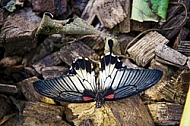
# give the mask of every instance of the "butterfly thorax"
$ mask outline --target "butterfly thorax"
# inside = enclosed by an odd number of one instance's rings
[[[99,108],[104,104],[104,101],[103,92],[99,91],[96,93],[96,96],[94,100],[96,101],[96,107]]]

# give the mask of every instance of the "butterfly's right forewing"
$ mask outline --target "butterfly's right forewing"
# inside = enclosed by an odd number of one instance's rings
[[[89,102],[94,100],[95,96],[96,89],[95,78],[95,74],[93,70],[92,72],[91,64],[89,60],[84,58],[80,58],[73,63],[71,68],[68,74],[64,75],[61,76],[56,78],[44,80],[41,80],[33,83],[35,90],[41,94],[48,97],[59,101],[76,102],[76,103],[81,102]]]

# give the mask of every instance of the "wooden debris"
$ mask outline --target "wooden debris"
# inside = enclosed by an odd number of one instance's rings
[[[180,45],[179,43],[177,50],[183,54],[187,56],[190,56],[190,41],[180,41]]]
[[[69,69],[68,68],[60,66],[53,66],[49,67],[46,67],[42,68],[42,69],[41,73],[42,71],[42,75],[44,79],[57,77],[63,75],[65,73],[67,73],[65,72]]]
[[[170,67],[165,64],[163,64],[159,62],[154,59],[151,61],[150,68],[151,69],[158,69],[162,71],[164,76],[165,78],[166,76],[166,78],[171,76],[173,74],[173,70],[172,72],[169,68]]]
[[[59,53],[58,54],[58,55],[61,60],[69,65],[71,65],[74,60],[79,57],[84,57],[88,58],[93,55],[96,55],[94,51],[84,44],[80,42],[75,42],[61,48]]]
[[[134,40],[134,37],[126,35],[127,34],[120,34],[117,39],[119,43],[121,52],[123,54],[125,54],[125,49],[130,42],[130,40],[131,42],[133,38]]]
[[[10,112],[11,108],[11,104],[12,105],[9,99],[4,95],[0,95],[0,104],[1,102],[0,107],[0,118],[1,118]],[[1,119],[0,122],[1,124]]]
[[[18,93],[18,89],[16,85],[4,84],[0,84],[0,92],[3,93],[14,94]]]
[[[88,24],[92,24],[93,20],[94,22],[95,16],[96,16],[93,8],[93,3],[94,5],[95,0],[89,0],[88,3],[85,8],[81,16],[81,18],[85,20]]]
[[[178,47],[181,42],[181,41],[185,40],[188,36],[188,35],[190,32],[190,30],[184,27],[180,30],[180,31],[176,39],[175,38],[174,45],[173,44],[172,48],[179,51],[178,48]]]
[[[123,7],[127,7],[127,6],[123,4],[123,0],[122,2],[119,0],[105,0],[101,1],[95,1],[94,6],[93,4],[94,11],[96,15],[100,21],[103,26],[107,28],[112,28],[116,25],[121,22],[127,17],[129,17],[129,15],[127,15],[131,12],[127,12],[126,14],[126,9],[127,9],[129,8],[125,8]],[[126,4],[128,3],[127,1]]]
[[[30,66],[41,59],[50,54],[53,50],[53,43],[52,39],[46,38],[48,39],[43,40],[45,41],[39,45],[38,46],[38,47],[33,50],[33,51],[26,55],[25,56],[23,59],[22,64],[25,66]]]
[[[0,38],[4,40],[0,43],[5,49],[5,51],[7,55],[23,55],[27,52],[32,50],[32,49],[36,47],[36,42],[33,35],[34,30],[36,29],[40,21],[40,18],[34,14],[30,8],[24,8],[24,9],[19,11],[17,14],[11,15],[6,19],[6,21],[2,27],[1,32]]]
[[[77,118],[73,119],[74,124],[77,125],[81,124],[84,120],[89,120],[93,123],[91,124],[98,126],[103,125],[107,125],[109,124],[114,126],[127,125],[133,126],[140,125],[144,126],[142,125],[150,126],[154,125],[154,124],[146,108],[139,97],[138,96],[134,96],[127,99],[115,101],[111,102],[113,101],[106,102],[105,106],[102,107],[98,109],[95,108],[95,103],[81,104],[69,104],[68,107],[72,110],[73,114],[74,115],[78,115]],[[120,106],[119,108],[117,107]]]
[[[173,29],[169,30],[163,31],[164,36],[169,39],[170,39],[175,36],[177,32],[179,32],[180,29],[185,25],[186,21],[183,22],[183,21],[185,18],[186,17],[182,15],[178,15],[174,17],[173,18],[164,24],[162,28],[165,29],[163,28],[168,28],[175,27]]]
[[[150,22],[140,22],[133,20],[131,22],[131,31],[135,31],[142,32],[146,30],[146,29],[150,29]]]
[[[145,66],[154,58],[155,54],[154,51],[155,53],[155,47],[160,43],[167,43],[168,41],[169,40],[165,38],[165,37],[158,33],[159,32],[153,31],[155,32],[150,32],[147,34],[137,42],[133,45],[127,49],[127,51],[129,55],[129,57],[135,61],[139,66]]]
[[[188,57],[187,64],[187,65],[190,70],[190,57]]]
[[[0,26],[2,26],[4,20],[3,16],[3,12],[4,12],[2,8],[0,8]]]
[[[38,81],[36,80],[40,80],[36,77],[33,77],[26,79],[18,83],[18,84],[21,88],[21,90],[23,94],[28,101],[40,101],[40,99],[41,99],[45,96],[43,96],[36,92],[33,86],[33,82]]]
[[[171,62],[171,63],[183,66],[187,61],[187,57],[184,55],[169,47],[162,43],[161,43],[159,44],[158,44],[155,50],[156,55],[167,61]]]
[[[39,120],[47,122],[55,122],[62,121],[63,111],[64,113],[65,108],[62,106],[49,105],[49,104],[38,102],[32,102],[30,101],[25,103],[25,108],[24,106],[22,115],[25,116],[36,118]]]
[[[42,68],[56,65],[60,64],[62,62],[60,58],[59,57],[59,52],[58,51],[53,53],[52,53],[49,55],[38,61],[32,65],[38,73],[41,73],[42,69]]]
[[[120,33],[127,33],[131,31],[131,26],[130,15],[131,11],[130,13],[131,6],[130,8],[131,4],[131,1],[129,0],[120,0],[121,4],[122,5],[124,10],[125,10],[126,15],[126,19],[125,17],[124,20],[120,23],[119,24],[119,29]]]
[[[111,102],[107,102],[108,105],[112,111],[115,117],[117,118],[121,125],[128,125],[133,126],[140,125],[153,126],[154,124],[154,123],[149,113],[141,100],[139,96],[136,95],[128,98],[124,100],[122,100]],[[128,116],[129,115],[131,116]]]
[[[155,123],[155,124],[160,125],[179,125],[180,120],[181,118],[183,107],[183,106],[178,104],[165,102],[158,102],[156,103],[149,104],[147,105],[148,107],[150,112]]]
[[[6,125],[7,123],[5,122],[9,122],[10,119],[16,115],[16,113],[12,113],[14,114],[7,115],[3,117],[0,121],[0,125]],[[11,123],[7,125],[13,124],[14,123]]]
[[[185,93],[178,90],[178,88],[176,88],[173,81],[164,81],[164,82],[160,84],[158,88],[157,88],[159,92],[159,94],[161,94],[163,99],[170,102],[174,102],[179,104],[184,105],[185,101],[186,95]],[[180,85],[183,86],[185,85]]]
[[[33,9],[36,13],[41,14],[43,14],[45,12],[49,12],[56,16],[62,16],[66,17],[72,12],[69,9],[68,4],[66,0],[47,0],[43,1],[33,0],[31,1],[32,3]]]
[[[22,58],[23,57],[17,56],[8,56],[10,57],[6,57],[0,60],[0,66],[3,67],[8,67],[19,64],[21,62]]]

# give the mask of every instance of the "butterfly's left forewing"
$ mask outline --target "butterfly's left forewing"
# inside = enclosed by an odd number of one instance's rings
[[[89,60],[82,58],[80,58],[73,63],[69,73],[56,78],[44,80],[41,80],[33,83],[35,90],[41,94],[45,96],[49,97],[58,101],[62,101],[73,102],[77,103],[78,102],[88,102],[93,101],[95,96],[95,92],[96,88],[94,71],[92,71],[91,66],[91,64]]]

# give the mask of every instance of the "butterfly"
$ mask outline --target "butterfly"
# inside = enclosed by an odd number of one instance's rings
[[[110,48],[110,52],[102,56],[98,64],[98,71],[93,67],[94,62],[88,58],[84,58],[80,57],[73,63],[68,73],[63,75],[59,77],[54,78],[45,80],[40,80],[33,83],[34,89],[40,94],[48,97],[53,99],[57,101],[62,101],[74,103],[96,102],[96,107],[99,108],[103,105],[105,101],[112,101],[126,98],[144,91],[157,83],[161,78],[163,74],[162,71],[154,69],[133,69],[123,65],[123,62],[117,56],[112,53],[113,42],[110,39],[108,42]]]

